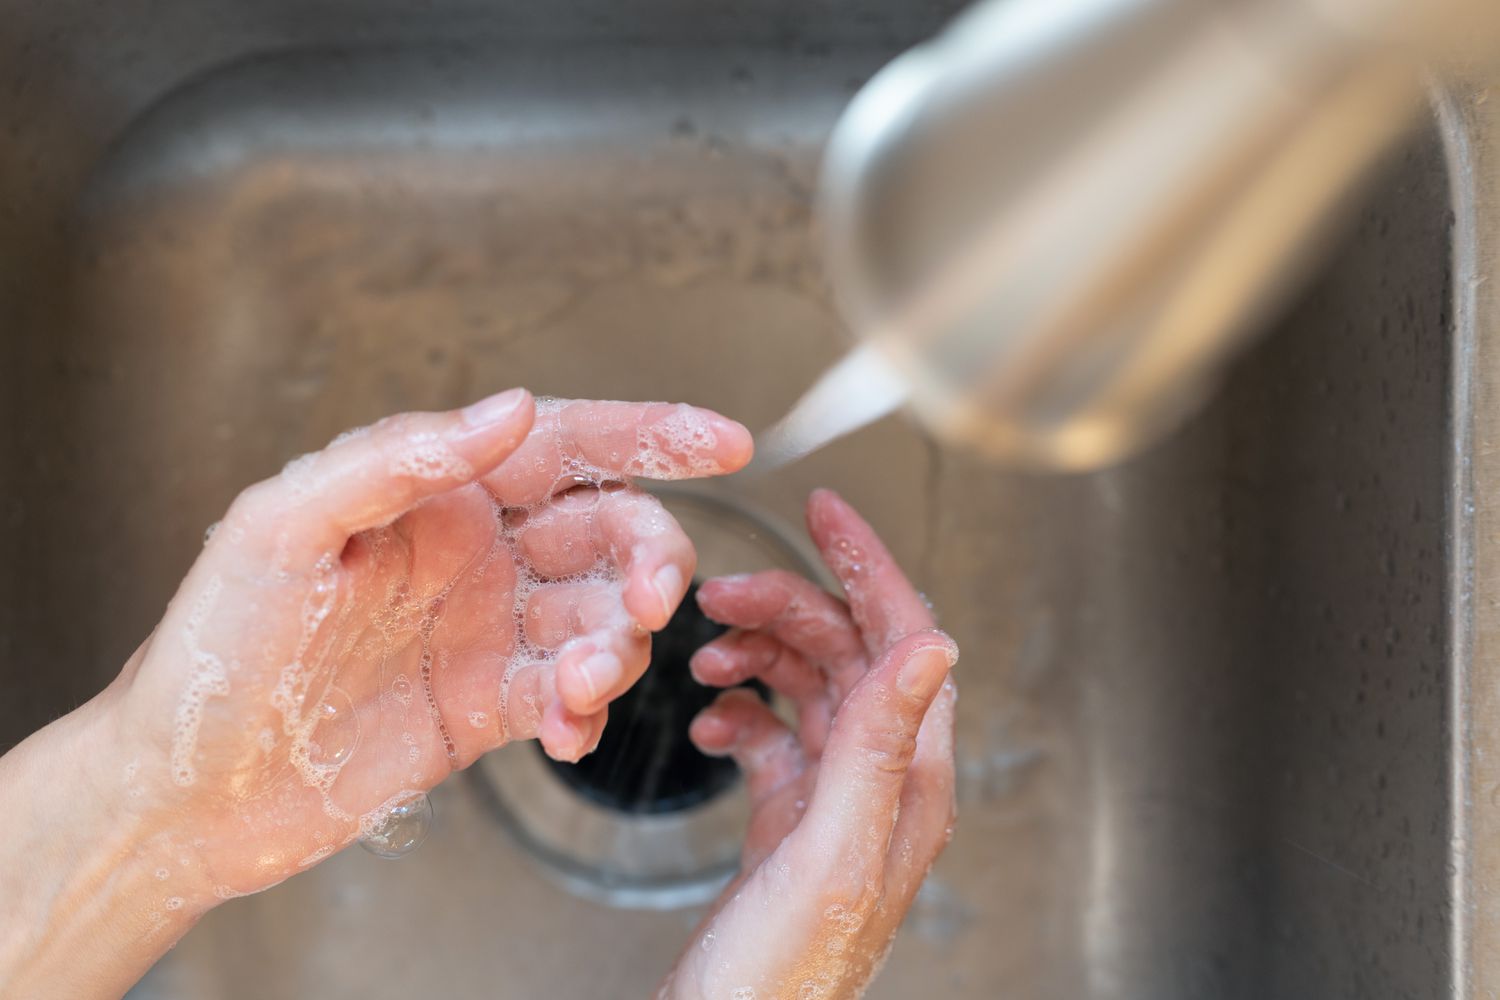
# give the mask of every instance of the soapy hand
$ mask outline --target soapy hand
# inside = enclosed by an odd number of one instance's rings
[[[758,698],[742,689],[728,690],[693,722],[691,737],[705,753],[732,756],[745,773],[753,810],[739,873],[710,912],[659,992],[662,998],[740,997],[827,1000],[857,996],[874,976],[927,871],[950,837],[954,814],[953,720],[956,690],[948,674],[958,652],[869,526],[835,494],[821,490],[809,500],[807,516],[811,537],[842,586],[847,602],[794,575],[777,571],[707,581],[697,593],[705,614],[735,628],[696,653],[691,668],[701,682],[722,687],[757,677],[796,707],[795,733]]]
[[[704,410],[665,404],[534,400],[517,389],[455,412],[404,414],[349,434],[241,494],[216,528],[158,626],[111,689],[115,775],[144,828],[167,840],[164,891],[186,906],[266,888],[380,827],[393,809],[506,741],[537,737],[552,756],[574,761],[598,743],[610,701],[624,692],[647,667],[651,631],[664,626],[693,576],[695,553],[678,526],[653,498],[629,485],[630,476],[671,479],[731,472],[748,461],[752,443],[742,426]]]

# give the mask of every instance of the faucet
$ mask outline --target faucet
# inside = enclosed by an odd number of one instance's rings
[[[1418,120],[1434,68],[1451,73],[1484,56],[1500,28],[1500,3],[1482,0],[988,0],[969,9],[936,38],[898,57],[858,92],[829,139],[820,194],[829,280],[842,315],[863,343],[816,384],[768,438],[769,462],[791,459],[906,403],[939,438],[967,443],[1004,464],[1052,470],[1087,470],[1120,461],[1177,427],[1213,392],[1221,372],[1318,264],[1359,182]]]

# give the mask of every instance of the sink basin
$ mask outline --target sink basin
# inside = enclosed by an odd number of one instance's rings
[[[349,427],[399,409],[448,407],[513,383],[559,395],[692,400],[764,427],[847,345],[821,277],[811,202],[820,146],[845,100],[888,57],[938,27],[955,4],[767,2],[740,14],[672,0],[532,6],[467,2],[84,3],[0,0],[0,325],[0,393],[11,419],[0,449],[0,669],[6,673],[0,745],[7,745],[101,688],[154,623],[202,538],[238,489]],[[710,487],[795,532],[809,488],[835,485],[873,520],[962,645],[958,833],[923,892],[872,998],[1484,998],[1500,987],[1500,692],[1495,683],[1499,565],[1495,286],[1481,280],[1500,231],[1499,109],[1469,84],[1435,97],[1433,121],[1390,161],[1324,270],[1190,427],[1129,465],[1095,475],[1048,479],[997,472],[891,419],[767,478]],[[424,848],[394,865],[353,850],[273,890],[217,909],[131,993],[132,997],[647,996],[697,919],[692,909],[622,910],[565,891],[498,825],[471,783],[454,779],[434,792],[438,823]]]

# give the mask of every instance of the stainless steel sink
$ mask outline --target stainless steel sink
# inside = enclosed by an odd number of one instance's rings
[[[8,744],[99,689],[154,622],[209,525],[239,488],[347,427],[397,409],[448,406],[512,383],[565,395],[691,399],[763,427],[845,346],[821,280],[810,202],[819,146],[844,100],[885,58],[938,26],[953,4],[767,2],[737,11],[671,0],[468,3],[0,0],[0,392],[10,420],[1,441],[0,742]],[[891,420],[766,479],[715,486],[794,527],[809,487],[836,485],[875,521],[963,645],[959,827],[871,996],[982,998],[1473,998],[1500,990],[1500,663],[1496,312],[1500,110],[1478,84],[1437,97],[1433,124],[1391,164],[1330,264],[1195,424],[1132,465],[1086,478],[1026,478],[993,471]],[[436,791],[437,829],[420,853],[392,865],[352,850],[272,891],[228,904],[206,919],[135,991],[134,997],[646,996],[686,936],[695,914],[613,910],[556,888],[459,780]]]

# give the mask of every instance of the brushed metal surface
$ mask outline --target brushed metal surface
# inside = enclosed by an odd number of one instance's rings
[[[209,525],[239,488],[345,428],[399,408],[446,406],[512,383],[551,393],[693,400],[763,427],[846,346],[824,288],[810,209],[818,152],[842,102],[884,59],[940,24],[946,5],[769,3],[734,13],[669,2],[532,6],[471,3],[0,3],[0,395],[9,426],[0,439],[0,743],[7,744],[100,688],[153,623]],[[1482,997],[1499,985],[1496,652],[1496,453],[1494,223],[1500,210],[1496,107],[1478,86],[1447,106],[1448,157],[1436,125],[1392,162],[1339,253],[1199,419],[1146,456],[1111,472],[1059,479],[998,474],[891,419],[762,481],[723,483],[795,527],[808,488],[833,484],[871,516],[964,647],[959,747],[961,822],[872,997],[1181,998]],[[436,792],[437,827],[421,852],[393,865],[351,851],[266,894],[226,904],[195,930],[135,992],[136,998],[454,995],[645,996],[690,929],[691,913],[623,913],[567,896],[536,873],[459,781]]]

